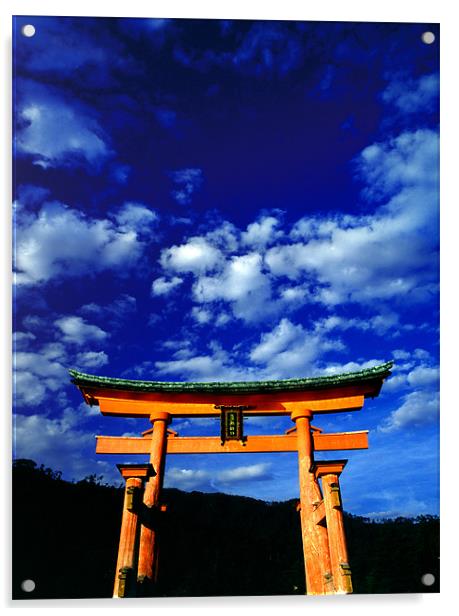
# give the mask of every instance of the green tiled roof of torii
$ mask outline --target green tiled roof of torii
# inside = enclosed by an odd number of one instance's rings
[[[312,390],[350,385],[356,385],[365,381],[380,380],[389,376],[394,362],[390,361],[381,365],[355,372],[308,378],[299,378],[283,380],[220,382],[170,382],[131,380],[99,376],[82,373],[73,369],[69,370],[73,383],[78,386],[83,387],[104,388],[143,392],[164,392],[175,393],[198,392],[238,393],[300,391]]]

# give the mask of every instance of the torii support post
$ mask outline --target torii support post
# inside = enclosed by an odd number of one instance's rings
[[[153,472],[151,465],[133,464],[117,465],[125,481],[125,488],[119,546],[114,585],[113,598],[135,597],[136,547],[136,540],[138,533],[138,517],[144,478],[149,477]]]
[[[327,528],[316,521],[315,509],[322,500],[322,495],[313,471],[313,442],[311,432],[310,423],[313,413],[309,410],[294,410],[291,416],[296,425],[298,453],[300,496],[300,515],[307,590],[307,595],[315,595],[334,594]]]
[[[349,594],[353,592],[351,574],[348,559],[339,482],[339,476],[348,460],[338,460],[336,461],[326,461],[316,462],[314,466],[314,473],[316,478],[322,478],[322,488],[325,507],[325,512],[328,531],[331,564],[332,568],[335,590],[336,594]]]
[[[165,412],[158,412],[150,414],[150,420],[153,425],[150,454],[150,462],[156,474],[150,477],[145,485],[141,524],[137,580],[142,593],[148,594],[156,578],[157,574],[158,540],[157,534],[158,528],[158,514],[160,510],[160,497],[164,475],[166,448],[167,426],[170,421],[170,415]]]

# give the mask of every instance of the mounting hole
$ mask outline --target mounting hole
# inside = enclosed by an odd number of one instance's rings
[[[435,582],[435,577],[434,575],[430,573],[425,573],[421,578],[421,582],[426,586],[432,586]]]
[[[424,43],[429,45],[433,43],[435,40],[435,35],[434,33],[430,31],[426,31],[421,35],[421,39]]]
[[[36,586],[35,582],[31,579],[27,579],[21,582],[21,589],[25,592],[33,592]]]
[[[22,25],[21,31],[23,35],[24,36],[29,38],[34,36],[36,31],[34,26],[31,24],[27,24],[23,26]]]

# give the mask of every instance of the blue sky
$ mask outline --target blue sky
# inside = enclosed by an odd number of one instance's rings
[[[157,380],[244,380],[309,376],[355,370],[393,359],[396,365],[379,398],[367,401],[363,411],[316,417],[314,423],[328,431],[369,429],[370,450],[345,454],[350,459],[342,477],[344,507],[353,514],[375,516],[438,513],[438,375],[438,151],[439,33],[436,25],[422,24],[22,17],[15,19],[14,66],[15,146],[14,150],[15,282],[14,294],[15,454],[61,470],[69,480],[95,472],[117,482],[116,459],[94,455],[94,434],[139,434],[149,426],[143,421],[103,417],[85,405],[67,375],[69,366],[95,374]],[[184,489],[217,490],[276,501],[298,495],[295,454],[214,456],[169,456],[165,484]],[[292,425],[289,419],[258,418],[246,421],[245,433],[281,433]],[[216,420],[176,420],[172,427],[182,434],[218,434]],[[428,29],[437,35],[433,45],[423,44],[421,34]],[[24,23],[36,25],[34,38],[20,35]]]

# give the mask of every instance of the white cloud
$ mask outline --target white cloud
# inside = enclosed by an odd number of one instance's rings
[[[393,355],[394,359],[398,360],[399,359],[407,359],[410,357],[410,353],[408,351],[401,349],[397,349],[393,351]]]
[[[396,391],[402,389],[426,390],[433,391],[438,389],[440,374],[438,365],[432,365],[432,359],[429,353],[423,349],[416,349],[411,353],[401,350],[397,350],[392,353],[396,361],[394,369],[394,373],[385,386],[385,390],[390,391]]]
[[[91,341],[103,342],[109,335],[109,334],[97,326],[87,323],[82,317],[76,316],[66,316],[58,319],[54,322],[61,332],[65,342],[81,345],[86,344]]]
[[[31,314],[25,316],[22,320],[23,326],[29,330],[37,332],[41,331],[48,327],[48,321],[45,319],[37,315],[29,315]]]
[[[335,215],[329,218],[324,218],[304,217],[297,221],[293,226],[289,236],[294,241],[317,238],[330,238],[336,227],[338,220]],[[352,217],[347,216],[343,216],[339,218],[343,225],[352,222]]]
[[[193,223],[193,219],[189,217],[179,217],[172,215],[170,215],[168,219],[171,225],[192,225]]]
[[[390,377],[384,385],[384,392],[390,392],[399,390],[407,387],[407,379],[406,374],[400,374],[396,373],[391,375]]]
[[[218,325],[218,315],[226,314],[249,323],[271,322],[281,315],[285,316],[308,304],[323,304],[336,312],[328,322],[324,319],[318,323],[314,332],[318,337],[331,330],[345,331],[352,328],[395,337],[403,330],[413,329],[413,324],[401,322],[399,315],[390,303],[399,302],[405,306],[430,301],[438,291],[438,135],[435,131],[424,129],[403,133],[389,140],[366,147],[356,159],[355,166],[365,188],[363,192],[367,210],[373,205],[373,212],[362,215],[338,214],[303,217],[286,233],[276,215],[262,214],[242,232],[226,220],[214,229],[163,250],[160,261],[166,275],[192,273],[192,314],[199,319]],[[358,304],[366,310],[365,317],[344,319],[336,308],[350,303]],[[169,289],[169,278],[165,275],[157,279],[159,288]]]
[[[379,427],[380,432],[390,432],[405,428],[412,428],[421,427],[427,424],[435,422],[438,418],[439,410],[439,392],[415,391],[406,395],[402,404],[399,408],[393,411],[390,415]]]
[[[53,392],[56,405],[66,401],[65,394],[60,395],[61,385],[68,383],[68,372],[61,362],[63,358],[61,354],[54,354],[45,345],[40,352],[16,352],[13,359],[13,365],[14,401],[16,406],[35,406],[41,404],[46,398],[49,392]]]
[[[253,348],[250,354],[251,360],[257,362],[267,362],[280,353],[303,337],[304,331],[302,325],[293,325],[288,319],[283,318],[274,330],[266,334],[262,334],[261,342]]]
[[[226,325],[227,323],[231,321],[231,317],[228,313],[222,312],[217,317],[215,321],[215,325],[218,327],[222,327]]]
[[[269,469],[271,465],[268,463],[260,463],[251,465],[238,467],[222,471],[217,474],[217,480],[223,483],[230,483],[255,480],[265,480],[272,479],[272,475]]]
[[[306,285],[299,285],[295,286],[288,286],[279,288],[279,292],[281,299],[287,304],[293,304],[297,306],[302,305],[308,301],[314,301],[314,299],[311,295]]]
[[[388,311],[384,313],[376,315],[368,319],[370,326],[377,334],[384,335],[388,331],[392,329],[399,329],[402,327],[399,322],[399,318],[397,314],[393,312]]]
[[[248,225],[247,230],[241,234],[241,240],[244,245],[251,246],[255,248],[261,248],[273,243],[283,235],[283,231],[279,229],[280,221],[276,218],[272,216],[266,216],[257,221]]]
[[[346,331],[350,329],[355,329],[365,331],[374,331],[376,334],[381,335],[394,328],[400,328],[398,315],[386,310],[384,313],[366,318],[345,318],[335,314],[315,322],[314,329],[317,333],[324,333],[336,330]]]
[[[144,245],[138,239],[135,231],[118,228],[109,220],[91,219],[80,212],[58,202],[44,204],[39,212],[30,216],[27,224],[17,226],[16,231],[15,254],[16,282],[26,284],[44,282],[57,277],[77,276],[82,274],[91,275],[103,270],[133,265],[141,255]]]
[[[36,337],[33,333],[29,332],[22,332],[18,331],[13,333],[13,347],[16,352],[21,350],[25,350]]]
[[[39,353],[25,352],[16,352],[14,358],[14,366],[17,371],[29,371],[40,377],[50,377],[57,380],[58,383],[60,378],[67,377],[66,371],[60,363],[53,361],[51,361]]]
[[[317,371],[317,361],[322,358],[329,350],[340,351],[344,349],[343,343],[338,338],[329,339],[326,334],[307,330],[300,325],[294,325],[290,320],[283,318],[275,328],[270,332],[262,334],[260,341],[257,345],[253,346],[250,353],[250,360],[265,365],[266,378],[287,378],[308,376]]]
[[[407,377],[408,385],[412,387],[419,387],[432,386],[437,384],[440,376],[438,367],[431,367],[423,365],[419,365],[413,370],[409,373]]]
[[[66,336],[60,336],[61,340],[37,345],[35,335],[27,338],[29,345],[21,350],[16,349],[13,359],[13,366],[14,398],[15,406],[38,406],[52,396],[53,408],[61,408],[68,404],[66,388],[69,383],[68,366],[74,363],[74,358],[65,345]],[[86,355],[88,360],[93,356],[89,350]],[[50,332],[49,324],[44,331]]]
[[[193,318],[200,324],[203,325],[208,323],[211,322],[212,318],[212,314],[210,311],[194,306],[191,313]]]
[[[182,380],[210,381],[231,380],[238,381],[278,379],[310,376],[326,372],[332,373],[339,372],[339,366],[328,366],[324,363],[327,353],[345,350],[343,343],[335,334],[332,338],[327,331],[308,330],[301,325],[292,323],[289,319],[283,318],[272,330],[261,334],[259,342],[253,345],[247,355],[242,355],[234,348],[232,356],[217,344],[210,344],[208,353],[197,353],[189,343],[182,348],[177,349],[177,343],[172,342],[170,348],[175,350],[173,357],[170,361],[157,361],[154,366],[160,375],[172,375]],[[383,362],[383,359],[366,362],[372,366]],[[357,370],[367,366],[355,364]],[[355,366],[348,366],[350,372]],[[208,318],[207,313],[204,318]]]
[[[93,351],[87,351],[89,352],[78,353],[76,360],[78,366],[93,368],[102,366],[108,364],[108,357],[106,353],[102,351],[97,352]]]
[[[258,321],[272,313],[275,306],[271,301],[271,283],[268,277],[262,270],[262,258],[260,254],[254,252],[240,256],[233,256],[221,273],[213,276],[202,276],[196,281],[193,290],[195,300],[204,303],[217,302],[221,299],[231,303],[233,312],[235,316],[249,322]]]
[[[374,144],[366,148],[359,158],[359,170],[367,185],[366,199],[384,200],[373,215],[359,216],[337,216],[327,219],[302,219],[292,231],[292,238],[304,240],[271,248],[266,252],[265,261],[274,277],[286,276],[293,280],[307,279],[315,300],[330,305],[351,302],[371,304],[399,297],[406,301],[424,301],[437,292],[437,282],[438,162],[438,136],[434,131],[420,130],[412,133],[407,132],[386,143]]]
[[[419,348],[418,348],[414,350],[413,355],[416,359],[422,360],[426,360],[430,359],[430,354],[427,350]]]
[[[62,362],[66,361],[67,353],[65,347],[62,343],[58,342],[50,342],[52,343],[47,343],[41,348],[40,353],[42,356],[49,360],[54,360]]]
[[[79,317],[62,317],[54,321],[60,331],[59,337],[61,341],[42,344],[38,347],[34,345],[33,350],[25,351],[16,351],[13,359],[14,375],[14,400],[16,406],[36,406],[42,404],[51,396],[53,400],[53,408],[61,408],[68,404],[66,389],[69,385],[68,366],[75,365],[94,368],[104,365],[108,362],[108,357],[104,351],[86,351],[73,354],[72,347],[75,343],[88,345],[92,342],[101,342],[107,337],[106,333],[98,327],[86,323]],[[72,345],[68,349],[67,344]]]
[[[235,226],[235,225],[225,220],[221,225],[206,233],[205,238],[209,243],[219,248],[222,252],[227,253],[237,252],[238,251],[240,231]]]
[[[25,94],[19,104],[19,115],[24,125],[18,132],[16,144],[19,151],[34,156],[34,163],[45,168],[71,164],[72,166],[81,162],[93,164],[105,159],[111,154],[100,126],[96,120],[79,104],[72,100],[72,104],[50,93],[49,89],[22,80],[18,83],[20,90],[25,89]]]
[[[183,283],[183,279],[175,276],[168,280],[164,277],[160,277],[154,280],[152,284],[152,294],[158,296],[167,295],[177,287]]]
[[[122,326],[127,318],[132,316],[136,312],[137,306],[136,298],[127,294],[122,294],[108,304],[100,305],[93,302],[82,306],[79,310],[84,316],[96,317],[104,320],[104,323],[109,323],[113,329]]]
[[[74,411],[69,409],[59,418],[51,419],[41,414],[26,416],[19,414],[14,415],[14,436],[13,453],[15,458],[29,458],[50,467],[55,470],[60,469],[66,471],[66,475],[71,478],[81,478],[86,475],[94,473],[94,468],[98,466],[96,461],[91,459],[88,454],[93,453],[94,443],[94,432],[74,428],[80,418]],[[102,464],[101,468],[105,468]]]
[[[193,490],[198,489],[208,491],[216,491],[220,485],[224,489],[231,484],[235,484],[251,481],[261,481],[273,479],[270,469],[270,463],[260,463],[255,465],[242,466],[217,472],[214,472],[201,469],[191,469],[175,467],[167,468],[165,474],[165,486],[178,488],[184,490]]]
[[[367,184],[366,195],[371,196],[380,194],[389,195],[403,193],[403,189],[413,188],[429,190],[429,194],[418,203],[414,203],[403,199],[388,201],[388,212],[398,215],[400,224],[408,225],[407,216],[413,214],[412,228],[431,220],[438,210],[438,206],[436,202],[439,172],[439,140],[438,133],[428,129],[420,129],[415,131],[402,133],[396,137],[385,142],[372,144],[364,149],[361,153],[358,160],[359,168]],[[435,194],[430,194],[433,189]]]
[[[215,342],[210,342],[207,354],[197,354],[190,344],[186,342],[181,348],[179,342],[171,341],[169,348],[176,349],[173,355],[173,359],[169,361],[159,361],[155,362],[156,371],[160,374],[179,376],[182,380],[211,381],[224,381],[233,380],[242,381],[260,377],[262,372],[251,367],[247,367],[237,362]]]
[[[218,378],[227,373],[224,364],[224,358],[216,356],[203,355],[201,356],[196,356],[184,359],[179,359],[168,361],[156,361],[155,366],[160,374],[170,374],[174,375],[187,376],[188,378],[206,381],[218,380]]]
[[[440,376],[439,367],[435,358],[425,349],[417,348],[413,350],[399,349],[395,349],[392,353],[395,363],[393,370],[393,374],[385,385],[385,389],[392,391],[403,389],[409,389],[428,390],[432,391],[437,390]]]
[[[424,75],[417,79],[397,78],[393,78],[382,94],[382,98],[385,103],[390,103],[394,105],[402,112],[406,114],[429,110],[437,100],[439,95],[439,73],[432,73],[434,74]]]
[[[160,261],[162,266],[166,269],[173,270],[184,273],[185,272],[201,273],[213,269],[221,263],[222,259],[222,255],[220,251],[214,247],[202,237],[193,237],[186,243],[179,246],[173,246],[170,248],[163,250]]]
[[[206,488],[210,485],[211,477],[211,473],[204,470],[185,469],[173,467],[174,468],[166,468],[165,477],[165,487],[173,487],[184,490],[192,490],[198,488]]]
[[[172,194],[175,200],[181,205],[188,205],[191,203],[193,194],[199,189],[203,181],[203,174],[201,169],[197,168],[185,168],[171,173],[171,176],[176,186]]]
[[[374,367],[380,365],[385,361],[382,359],[371,359],[364,361],[351,361],[344,363],[339,364],[334,362],[326,366],[321,372],[325,375],[329,375],[340,374],[359,371]]]
[[[126,202],[117,213],[113,216],[117,222],[121,231],[126,232],[132,230],[140,234],[145,233],[147,234],[151,232],[152,227],[158,222],[159,217],[156,211],[142,204],[136,203]]]
[[[15,371],[13,378],[13,382],[14,398],[15,404],[19,406],[23,405],[27,406],[34,405],[39,405],[45,398],[47,390],[43,379],[29,372],[23,371]]]

